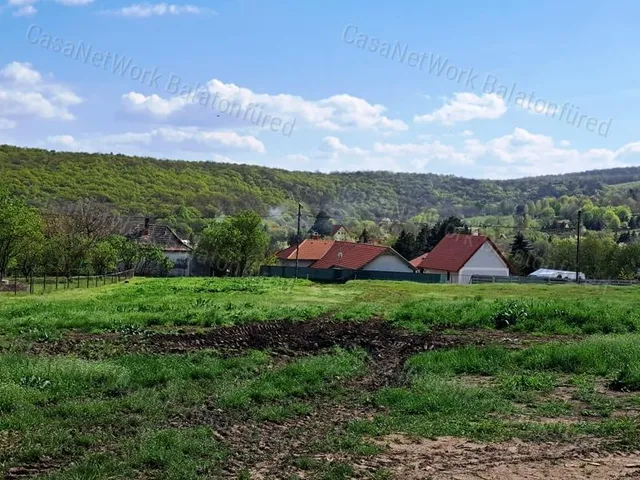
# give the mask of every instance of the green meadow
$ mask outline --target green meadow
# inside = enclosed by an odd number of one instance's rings
[[[596,445],[600,453],[639,451],[640,373],[640,291],[633,287],[596,287],[577,285],[427,285],[404,282],[355,281],[340,285],[267,278],[223,279],[135,279],[127,283],[33,295],[0,294],[0,476],[7,478],[81,479],[315,478],[322,479],[370,478],[376,479],[400,477],[400,463],[378,461],[388,453],[383,443],[394,435],[425,439],[458,438],[489,445],[517,441],[530,445],[551,442],[569,446]],[[204,341],[217,331],[230,332],[227,346],[223,334],[212,347]],[[314,328],[294,330],[306,343],[280,332],[307,324]],[[270,341],[261,346],[259,324]],[[373,327],[384,333],[369,340]]]

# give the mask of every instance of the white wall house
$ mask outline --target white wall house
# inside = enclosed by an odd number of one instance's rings
[[[415,271],[407,262],[396,254],[391,253],[386,253],[379,256],[363,267],[362,270],[372,271],[395,272],[402,272],[411,273]]]
[[[510,276],[512,269],[508,262],[489,237],[477,235],[464,235],[454,234],[445,236],[428,255],[416,260],[414,264],[422,273],[433,273],[447,275],[447,279],[450,283],[467,284],[471,282],[471,277],[475,275],[500,276]]]
[[[329,240],[307,239],[300,243],[297,249],[299,267],[309,267],[317,269],[326,269],[355,270],[386,272],[412,273],[417,270],[405,259],[390,247],[369,244]],[[281,251],[276,254],[280,266],[295,266],[296,246],[292,246]]]
[[[470,283],[471,276],[476,275],[506,276],[510,276],[510,269],[506,261],[501,254],[498,253],[491,243],[485,242],[472,256],[459,271],[459,283]]]

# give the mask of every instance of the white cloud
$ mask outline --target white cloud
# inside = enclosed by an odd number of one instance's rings
[[[147,96],[135,92],[131,92],[122,96],[122,100],[124,104],[129,111],[147,113],[155,117],[162,118],[166,118],[176,112],[180,111],[188,104],[188,100],[184,97],[174,97],[169,99],[165,99],[155,94]]]
[[[396,158],[408,158],[412,166],[419,171],[435,160],[466,165],[477,164],[480,159],[500,162],[497,166],[485,167],[486,177],[510,178],[531,175],[556,174],[629,165],[631,160],[640,159],[640,142],[629,143],[615,150],[603,149],[590,149],[581,151],[570,146],[568,142],[562,141],[557,145],[552,137],[532,133],[522,128],[515,128],[512,133],[492,139],[484,143],[475,138],[467,138],[461,146],[444,144],[439,141],[416,143],[395,144],[389,143],[374,143],[374,152]]]
[[[9,0],[7,4],[9,7],[14,8],[13,16],[18,17],[34,16],[38,11],[34,5],[38,3],[41,0]],[[54,0],[54,3],[64,6],[76,7],[77,6],[85,6],[94,2],[94,0]]]
[[[88,5],[94,2],[94,0],[55,0],[56,3],[67,6],[83,6]]]
[[[467,140],[465,143],[465,149],[460,151],[454,146],[441,143],[437,140],[432,142],[399,144],[383,143],[378,142],[374,144],[374,152],[381,154],[388,155],[392,157],[414,157],[420,164],[425,165],[430,160],[441,160],[464,165],[473,163],[478,152],[478,144],[477,140]]]
[[[20,84],[36,84],[41,83],[42,77],[40,73],[33,68],[32,64],[28,63],[22,63],[15,61],[8,64],[0,70],[0,76],[9,81]]]
[[[36,14],[37,13],[37,9],[32,5],[26,5],[19,8],[13,12],[13,16],[18,17],[23,17],[32,16]]]
[[[0,130],[7,130],[15,128],[18,124],[16,122],[8,119],[2,118],[0,118]]]
[[[80,104],[84,100],[65,86],[44,80],[41,74],[29,63],[12,62],[0,69],[0,110],[4,116],[19,118],[35,118],[73,120],[75,116],[70,112],[70,107]]]
[[[388,156],[368,156],[359,161],[352,161],[339,159],[330,161],[327,165],[323,165],[320,171],[330,172],[335,171],[383,171],[398,172],[406,170],[396,159]]]
[[[162,3],[152,4],[148,2],[143,4],[135,4],[115,10],[108,10],[103,13],[127,17],[142,18],[146,18],[154,16],[177,15],[192,15],[215,14],[213,10],[192,5],[181,5]]]
[[[340,139],[334,136],[328,136],[323,139],[325,149],[331,152],[343,153],[344,154],[358,156],[365,156],[369,154],[367,150],[357,147],[349,147],[343,144]]]
[[[257,113],[262,110],[272,116],[280,118],[284,121],[294,118],[317,128],[334,131],[344,130],[349,128],[365,130],[386,131],[405,131],[409,128],[402,120],[392,119],[385,115],[386,107],[378,104],[370,104],[366,100],[346,94],[336,95],[315,101],[310,101],[296,95],[256,93],[247,88],[213,79],[203,87],[194,92],[189,88],[179,91],[179,95],[169,98],[163,98],[157,95],[146,96],[135,91],[122,96],[122,100],[125,110],[138,113],[144,113],[155,118],[164,120],[183,112],[188,112],[184,119],[193,122],[196,116],[203,115],[207,116],[226,109],[220,106],[223,101],[226,107],[233,106],[230,110],[241,108],[245,111],[251,106]]]
[[[54,136],[47,137],[47,141],[52,144],[56,144],[68,147],[73,147],[76,145],[76,141],[74,137],[70,135],[58,135]]]
[[[285,156],[286,161],[292,163],[302,163],[300,164],[308,163],[310,162],[310,158],[306,155],[300,154],[289,154]]]
[[[506,113],[507,108],[503,99],[499,96],[495,94],[483,94],[479,96],[473,93],[454,93],[454,98],[449,100],[445,105],[429,114],[420,115],[414,116],[414,121],[418,123],[439,123],[448,126],[476,119],[495,119],[499,118]]]
[[[212,148],[227,150],[231,149],[259,153],[265,153],[266,149],[263,143],[254,136],[242,135],[232,131],[210,131],[191,128],[175,128],[164,127],[145,132],[127,132],[119,134],[97,135],[87,137],[79,140],[70,135],[61,135],[48,137],[47,141],[52,144],[59,145],[72,150],[93,151],[108,151],[135,147],[160,151],[178,146],[182,149],[197,151],[206,151]]]

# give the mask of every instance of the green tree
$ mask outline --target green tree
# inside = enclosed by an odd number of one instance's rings
[[[119,252],[113,242],[108,239],[105,239],[95,244],[91,250],[90,255],[90,261],[94,275],[103,275],[110,272],[114,272],[117,269]]]
[[[612,230],[616,230],[620,228],[621,224],[621,220],[613,208],[606,208],[603,213],[602,218],[605,228]]]
[[[238,276],[245,275],[255,269],[266,257],[269,238],[263,226],[261,217],[253,211],[244,211],[234,216],[226,217],[222,222],[214,222],[204,230],[198,248],[198,253],[203,255],[215,264],[218,272],[228,270]]]
[[[403,229],[395,242],[392,246],[392,248],[406,259],[411,260],[417,256],[416,239],[414,234]]]
[[[38,212],[21,201],[11,196],[6,192],[0,192],[0,280],[6,275],[11,265],[16,263],[20,256],[23,260],[29,256],[29,250],[39,245],[42,237],[42,220]]]
[[[632,216],[632,212],[630,207],[626,205],[619,205],[614,208],[614,212],[618,217],[621,223],[622,222],[629,222]]]
[[[317,233],[321,237],[325,237],[330,235],[332,230],[331,218],[325,211],[321,210],[317,215],[314,223],[312,227],[311,226],[311,231]]]
[[[517,271],[518,275],[526,276],[527,275],[534,271],[534,262],[535,258],[532,254],[533,246],[531,242],[524,236],[522,232],[518,232],[510,245],[510,259]]]
[[[466,223],[458,217],[454,216],[451,216],[439,221],[431,228],[425,244],[421,248],[420,253],[431,251],[447,234],[460,233],[470,233],[470,230]]]

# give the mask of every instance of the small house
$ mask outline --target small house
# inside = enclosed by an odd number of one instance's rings
[[[336,224],[332,226],[331,235],[330,235],[333,240],[340,241],[345,241],[345,242],[350,240],[350,235],[348,231],[345,226]]]
[[[480,235],[451,234],[446,236],[425,256],[419,258],[423,260],[414,259],[416,268],[424,273],[446,274],[448,282],[462,284],[467,284],[471,282],[471,277],[475,275],[500,276],[508,276],[513,272],[513,268],[498,248],[489,237]]]
[[[173,262],[174,266],[167,274],[169,276],[189,276],[191,272],[193,252],[193,247],[186,241],[181,239],[168,225],[152,224],[148,218],[141,224],[135,225],[126,236],[130,239],[144,245],[151,245],[161,248],[165,256]]]
[[[320,269],[365,270],[369,271],[402,272],[410,273],[416,271],[412,265],[392,248],[385,246],[328,240],[306,239],[298,247],[298,266]],[[296,247],[295,245],[281,251],[276,254],[280,266],[296,266]]]

